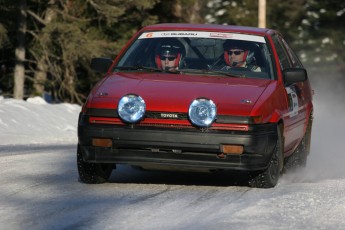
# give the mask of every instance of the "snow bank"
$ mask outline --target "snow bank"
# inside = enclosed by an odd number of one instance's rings
[[[67,143],[77,143],[77,123],[78,117],[81,107],[78,105],[62,103],[60,104],[48,104],[40,97],[29,98],[25,101],[13,99],[5,99],[0,96],[0,145],[36,144]]]

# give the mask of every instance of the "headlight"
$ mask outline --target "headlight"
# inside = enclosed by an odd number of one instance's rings
[[[118,113],[121,119],[125,121],[125,122],[134,123],[140,120],[144,116],[146,109],[146,105],[144,101],[140,96],[134,95],[126,95],[121,98],[118,104]]]
[[[199,99],[194,100],[191,104],[189,108],[189,117],[192,123],[197,126],[200,127],[209,127],[213,122],[215,120],[217,111],[215,103],[211,100],[203,98],[199,98]]]

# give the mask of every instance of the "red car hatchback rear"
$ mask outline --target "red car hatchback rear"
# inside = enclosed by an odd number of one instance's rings
[[[107,181],[116,164],[127,164],[149,169],[190,170],[210,171],[227,170],[250,173],[249,186],[267,188],[276,186],[284,167],[305,166],[309,154],[313,113],[312,94],[306,70],[278,31],[257,28],[216,25],[172,24],[159,24],[142,28],[128,43],[114,61],[106,58],[96,58],[92,60],[91,66],[94,70],[105,73],[104,77],[92,90],[80,113],[78,128],[78,146],[77,161],[80,180],[86,183],[102,183]]]

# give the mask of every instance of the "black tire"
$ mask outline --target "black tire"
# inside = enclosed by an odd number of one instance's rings
[[[287,170],[302,168],[306,167],[307,163],[307,158],[310,152],[311,139],[312,123],[312,115],[309,120],[305,135],[299,145],[291,156],[287,157],[285,163],[284,168],[285,172]]]
[[[277,129],[277,143],[273,153],[267,169],[261,172],[252,174],[251,177],[248,182],[250,187],[263,188],[271,188],[275,186],[278,182],[283,166],[283,144],[282,131],[280,126],[278,126]]]
[[[79,177],[80,181],[84,183],[91,184],[98,184],[107,182],[110,176],[113,169],[114,164],[98,163],[89,163],[84,161],[82,155],[80,146],[78,144],[77,153],[77,162]]]

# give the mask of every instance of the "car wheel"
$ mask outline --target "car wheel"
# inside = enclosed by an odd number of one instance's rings
[[[306,132],[301,142],[297,148],[292,155],[287,158],[284,166],[284,170],[301,168],[302,167],[306,167],[307,162],[307,158],[309,154],[310,150],[311,139],[312,121],[312,117],[309,121],[306,131]]]
[[[269,188],[273,187],[277,184],[282,170],[283,156],[283,148],[282,135],[282,131],[280,126],[278,126],[277,131],[278,134],[277,143],[268,166],[266,170],[263,171],[258,173],[252,174],[250,179],[249,180],[249,186],[251,187],[262,188]]]
[[[89,163],[84,161],[82,155],[80,146],[78,144],[77,153],[77,162],[79,177],[80,181],[84,183],[90,184],[94,184],[105,183],[109,178],[113,169],[113,164],[97,163]]]

